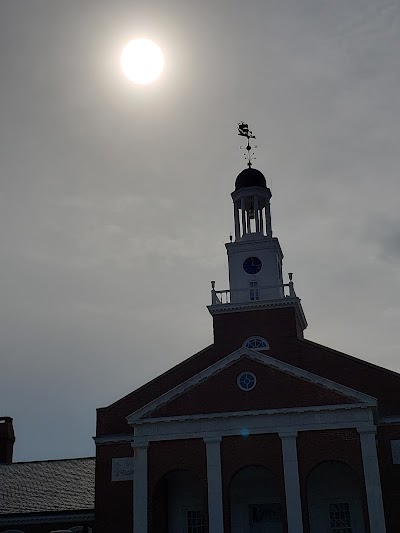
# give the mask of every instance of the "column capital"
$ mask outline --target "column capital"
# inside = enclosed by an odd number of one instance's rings
[[[376,434],[377,430],[376,426],[371,426],[367,427],[357,427],[357,430],[360,435],[365,434]]]
[[[278,433],[282,441],[284,439],[295,438],[293,439],[297,438],[298,434],[298,431],[296,430],[291,430],[289,431],[282,431]]]
[[[149,441],[147,439],[145,440],[136,440],[136,439],[131,443],[131,447],[135,450],[136,449],[148,449],[149,445]]]
[[[203,440],[206,444],[213,444],[220,443],[223,437],[219,436],[212,437],[204,437]]]

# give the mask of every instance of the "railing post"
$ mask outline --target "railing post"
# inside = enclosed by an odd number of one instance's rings
[[[212,288],[211,293],[212,305],[214,305],[218,303],[218,300],[216,295],[215,286],[215,281],[211,281],[211,286]]]
[[[292,280],[293,280],[293,273],[290,273],[288,274],[289,278],[289,282],[288,287],[289,285],[289,295],[292,297],[296,297],[296,294],[294,288],[294,284]]]

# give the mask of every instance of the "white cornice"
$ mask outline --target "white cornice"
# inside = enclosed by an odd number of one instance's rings
[[[221,359],[209,367],[160,396],[131,414],[127,418],[129,425],[133,426],[142,418],[146,417],[156,410],[212,376],[218,373],[243,357],[247,357],[272,368],[308,382],[338,393],[368,406],[377,406],[377,400],[370,396],[307,371],[299,368],[267,355],[242,347]]]
[[[341,411],[353,409],[359,410],[362,409],[369,409],[372,407],[364,403],[350,403],[348,404],[340,404],[302,407],[286,408],[271,409],[247,411],[223,412],[208,413],[192,415],[179,415],[167,417],[148,418],[140,419],[135,423],[135,427],[143,425],[189,421],[195,421],[217,419],[252,417],[274,416],[281,415],[294,415],[302,413],[318,413],[328,411]]]
[[[247,311],[259,310],[275,308],[294,307],[301,326],[303,330],[307,328],[307,321],[302,307],[300,298],[285,297],[280,299],[272,300],[244,302],[243,303],[217,304],[206,306],[212,316],[218,314],[222,314]]]
[[[185,419],[176,420],[172,418],[160,420],[155,423],[151,419],[135,426],[135,437],[133,447],[147,445],[152,441],[205,438],[219,438],[229,436],[241,436],[245,437],[256,434],[287,433],[307,431],[336,430],[354,428],[360,431],[367,430],[373,431],[375,427],[373,408],[364,404],[343,404],[341,405],[317,407],[306,410],[278,410],[274,413],[256,413],[251,411],[244,413],[225,413],[221,416]]]

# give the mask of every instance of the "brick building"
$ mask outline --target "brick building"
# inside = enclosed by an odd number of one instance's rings
[[[213,319],[214,343],[110,406],[97,410],[96,446],[95,533],[147,533],[397,533],[400,529],[400,375],[393,372],[305,339],[303,335],[307,322],[290,273],[286,283],[282,275],[282,252],[277,238],[273,236],[270,209],[271,194],[263,174],[250,166],[237,177],[233,194],[235,235],[226,246],[229,270],[229,291],[218,291],[212,281],[210,313]]]
[[[296,294],[291,273],[285,283],[282,274],[283,255],[277,238],[273,236],[270,209],[271,193],[262,174],[250,166],[237,176],[233,198],[235,235],[227,245],[230,290],[218,291],[212,281],[210,313],[213,319],[214,342],[159,377],[97,413],[96,460],[90,458],[12,464],[14,436],[11,418],[0,420],[0,533],[45,533],[61,529],[101,533],[397,533],[400,529],[400,375],[303,338],[307,324],[300,300]]]

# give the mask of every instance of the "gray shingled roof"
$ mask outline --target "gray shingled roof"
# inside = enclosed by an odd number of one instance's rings
[[[20,513],[68,511],[74,511],[94,509],[95,469],[95,458],[80,458],[76,459],[55,460],[5,464],[0,464],[0,515]]]

